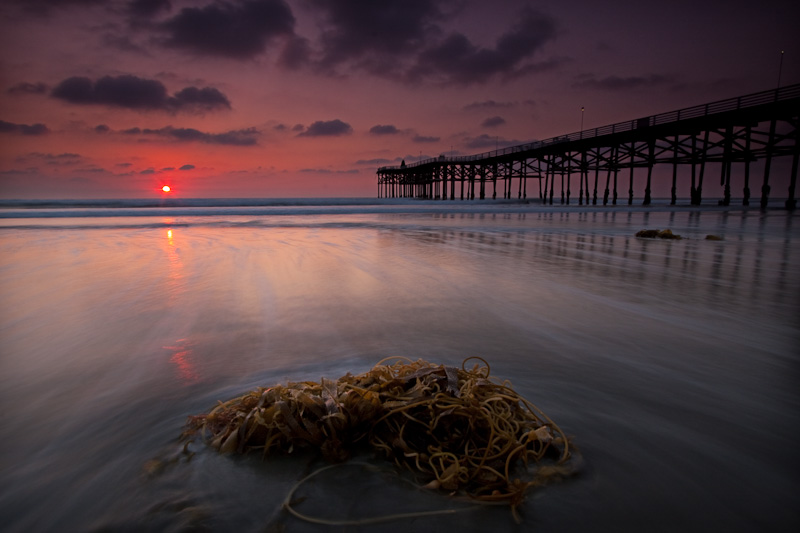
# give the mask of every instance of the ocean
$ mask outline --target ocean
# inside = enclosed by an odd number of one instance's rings
[[[0,201],[0,521],[5,532],[228,531],[511,531],[564,532],[595,531],[796,531],[800,523],[800,458],[800,217],[782,209],[670,206],[542,206],[534,201],[427,201],[393,199],[172,200]],[[520,509],[521,525],[504,506],[475,506],[405,484],[389,464],[365,455],[380,471],[345,465],[297,488],[295,506],[310,515],[330,519],[356,519],[401,512],[456,509],[455,514],[335,528],[299,520],[281,509],[285,498],[304,477],[325,463],[311,453],[268,458],[221,455],[195,440],[184,454],[179,437],[188,418],[256,387],[362,373],[389,355],[457,366],[473,355],[487,360],[493,377],[507,380],[573,437],[585,463],[579,476],[531,491]],[[638,230],[669,228],[682,240],[636,238]]]

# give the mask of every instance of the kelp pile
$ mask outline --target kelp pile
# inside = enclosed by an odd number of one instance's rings
[[[653,230],[641,230],[636,233],[636,237],[645,238],[652,238],[669,239],[678,240],[682,239],[681,235],[674,234],[670,229],[661,230],[655,229]]]
[[[309,381],[258,389],[218,405],[207,414],[190,417],[186,435],[191,437],[200,433],[210,445],[221,452],[256,452],[266,456],[307,448],[318,450],[331,462],[345,461],[359,445],[367,445],[402,468],[412,471],[425,487],[468,496],[480,502],[507,503],[514,508],[521,503],[528,489],[571,475],[576,471],[579,460],[565,433],[538,408],[515,392],[508,383],[490,379],[490,366],[480,358],[468,358],[459,368],[400,358],[389,358],[381,361],[366,373],[354,376],[349,373],[337,380]],[[465,367],[470,360],[476,360],[471,370]]]
[[[641,230],[636,233],[635,236],[641,238],[648,238],[653,239],[657,238],[664,239],[680,240],[684,238],[680,235],[675,234],[669,229],[662,230],[654,229],[648,230]],[[710,234],[705,236],[705,240],[714,241],[722,241],[723,237],[716,235]]]

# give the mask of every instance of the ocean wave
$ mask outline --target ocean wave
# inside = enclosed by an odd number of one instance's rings
[[[0,199],[0,214],[4,210],[52,210],[101,209],[105,210],[136,209],[212,208],[243,208],[318,207],[372,206],[405,205],[421,202],[415,199],[399,198],[395,199],[355,197],[353,198],[166,198],[144,199]]]
[[[299,199],[180,199],[156,200],[0,200],[0,219],[67,218],[140,217],[219,217],[264,216],[345,215],[391,213],[401,212],[410,214],[485,210],[490,211],[509,206],[526,206],[529,202],[513,200],[469,201],[453,203],[441,201],[422,201],[418,199],[332,198],[303,198]]]

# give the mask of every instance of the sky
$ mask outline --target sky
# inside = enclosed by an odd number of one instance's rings
[[[473,154],[691,106],[800,82],[800,9],[794,1],[573,0],[4,0],[0,6],[0,198],[149,198],[164,195],[160,187],[169,184],[175,197],[376,197],[376,168],[435,156]]]

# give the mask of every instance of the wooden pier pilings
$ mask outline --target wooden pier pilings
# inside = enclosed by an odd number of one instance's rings
[[[378,168],[378,196],[387,198],[406,197],[448,200],[496,199],[499,193],[504,199],[527,199],[529,180],[538,180],[538,198],[545,204],[562,203],[615,205],[621,200],[633,205],[636,189],[644,184],[642,204],[648,206],[652,202],[653,170],[657,165],[671,166],[671,204],[676,204],[678,196],[678,167],[690,165],[689,199],[692,205],[701,205],[711,163],[719,164],[721,205],[731,204],[731,181],[733,164],[741,165],[743,176],[742,205],[751,205],[751,165],[757,161],[762,162],[761,208],[767,208],[771,191],[770,180],[773,158],[792,157],[785,208],[794,210],[800,148],[800,83],[775,89],[710,103],[474,155],[449,157],[441,156],[408,164]],[[577,180],[577,199],[573,196],[575,176]]]

